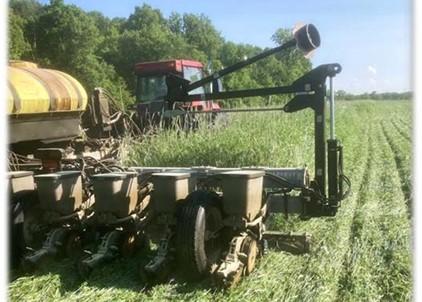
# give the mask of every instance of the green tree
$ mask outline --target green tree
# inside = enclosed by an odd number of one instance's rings
[[[62,0],[53,0],[50,5],[46,6],[38,21],[37,32],[38,39],[36,51],[37,57],[42,58],[48,64],[52,64],[59,68],[64,68],[72,66],[74,62],[80,61],[80,57],[85,57],[95,52],[101,40],[99,34],[99,32],[93,19],[79,8],[73,5],[65,5]]]
[[[279,75],[281,78],[283,83],[288,83],[295,79],[296,79],[311,69],[312,65],[309,59],[304,57],[303,53],[300,50],[296,49],[292,51],[286,51],[275,56],[279,60],[283,67],[283,72]],[[286,29],[280,28],[272,35],[272,40],[279,45],[281,45],[289,40],[293,38],[293,34],[290,30]]]
[[[217,58],[219,52],[224,41],[220,34],[214,27],[211,22],[209,18],[202,14],[198,16],[193,14],[183,14],[183,35],[187,43],[193,47],[205,53],[209,59]]]
[[[167,22],[168,22],[168,26],[171,31],[175,34],[179,35],[183,35],[183,18],[181,14],[174,12],[170,15],[170,16]]]
[[[8,37],[9,39],[8,43],[9,53],[9,59],[21,59],[23,55],[28,53],[31,49],[30,45],[27,41],[24,34],[25,20],[20,16],[15,14],[11,8],[9,11],[8,27],[9,25],[9,33]]]
[[[203,62],[207,61],[206,55],[201,51],[191,46],[180,33],[173,32],[169,26],[169,22],[165,20],[160,11],[152,8],[146,4],[141,7],[136,7],[134,13],[130,15],[126,23],[122,25],[123,30],[116,40],[116,48],[107,54],[107,61],[115,66],[118,73],[123,76],[132,92],[134,88],[134,83],[133,66],[139,62],[152,61],[183,58],[199,60]]]
[[[65,71],[74,76],[80,81],[89,93],[96,87],[103,87],[117,95],[122,96],[123,102],[129,102],[131,98],[123,79],[116,73],[114,67],[104,62],[100,56],[105,34],[102,35],[98,28],[98,24],[108,24],[108,20],[104,18],[98,13],[87,14],[79,8],[73,5],[65,5],[63,1],[59,0],[54,0],[48,5],[44,6],[37,23],[36,34],[37,35],[36,54],[37,60],[41,65]]]
[[[9,50],[10,58],[28,60],[32,61],[36,59],[33,50],[36,46],[36,35],[35,31],[39,16],[42,10],[42,5],[34,0],[10,0],[9,5],[9,47],[14,48]]]

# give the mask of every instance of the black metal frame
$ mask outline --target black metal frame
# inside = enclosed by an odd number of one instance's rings
[[[294,94],[293,98],[282,108],[257,109],[257,111],[282,110],[289,113],[309,108],[314,111],[315,159],[315,179],[310,183],[314,193],[311,197],[315,202],[310,205],[309,212],[316,216],[323,215],[335,215],[340,201],[343,197],[342,175],[342,147],[336,138],[326,139],[326,124],[325,120],[326,102],[326,79],[340,73],[342,68],[338,63],[320,65],[305,74],[290,85],[284,86],[219,92],[189,95],[188,93],[196,88],[212,82],[221,77],[242,68],[268,56],[299,44],[304,41],[298,41],[297,38],[282,45],[264,52],[244,61],[235,64],[198,81],[192,83],[175,75],[169,74],[166,79],[168,90],[166,99],[170,104],[176,101],[181,102],[188,102],[199,99],[206,100],[228,99],[281,94]],[[224,112],[237,112],[240,110],[224,110]],[[325,191],[328,178],[328,197]],[[249,109],[245,111],[255,111],[255,109]]]

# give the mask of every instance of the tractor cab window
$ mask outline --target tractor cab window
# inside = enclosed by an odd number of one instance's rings
[[[160,75],[158,76],[138,76],[137,82],[136,93],[136,97],[138,102],[149,102],[157,99],[158,98],[167,94],[167,88],[165,79],[165,75]]]
[[[192,82],[199,80],[203,78],[203,72],[201,68],[194,67],[190,67],[184,66],[183,69],[184,74],[184,78]],[[205,87],[199,87],[189,92],[190,95],[195,94],[201,94],[205,93],[204,88]]]

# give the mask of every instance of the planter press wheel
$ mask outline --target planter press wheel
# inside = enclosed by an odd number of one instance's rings
[[[84,256],[83,258],[78,261],[76,265],[77,269],[77,271],[80,277],[85,280],[88,279],[91,274],[92,274],[93,268],[88,265],[87,265],[82,261],[89,258],[89,256]]]
[[[75,231],[71,231],[66,240],[65,245],[65,250],[64,250],[66,257],[73,259],[77,259],[81,258],[82,254],[82,246],[81,237],[79,233]]]
[[[259,253],[258,245],[256,240],[249,236],[247,236],[244,240],[242,244],[241,251],[243,253],[247,256],[246,257],[244,265],[244,275],[248,275],[252,272],[255,267],[256,261],[256,259]]]
[[[176,254],[177,264],[185,274],[186,277],[191,279],[200,277],[211,270],[217,263],[221,256],[222,246],[220,231],[222,225],[222,216],[219,204],[219,198],[217,194],[213,192],[203,191],[195,191],[188,196],[185,202],[179,210],[177,221],[175,246],[176,244]]]
[[[137,246],[136,246],[138,242],[137,241],[136,234],[132,233],[128,233],[123,235],[123,239],[121,245],[120,252],[123,257],[128,258],[133,256],[136,250]]]

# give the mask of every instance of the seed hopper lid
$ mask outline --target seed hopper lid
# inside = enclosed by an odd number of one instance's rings
[[[31,176],[34,174],[32,171],[10,171],[12,172],[8,172],[7,175],[9,179],[20,178],[24,177]]]
[[[161,172],[159,173],[154,173],[152,174],[153,178],[172,178],[176,180],[184,179],[189,178],[191,174],[190,173],[182,172]]]
[[[164,166],[158,167],[146,167],[132,166],[128,168],[134,170],[140,174],[143,173],[151,173],[169,171],[167,170],[183,169],[180,167],[162,167]]]
[[[229,172],[236,171],[240,170],[240,168],[222,168],[218,167],[220,168],[215,168],[211,170],[212,173],[217,174],[221,174],[225,172]]]
[[[265,175],[265,171],[259,170],[233,170],[235,171],[230,171],[221,173],[220,175],[224,177],[237,178],[243,178],[252,179],[260,177],[262,177]]]
[[[120,180],[129,178],[133,178],[137,176],[137,173],[135,172],[114,172],[112,173],[107,173],[99,174],[92,176],[95,180]]]
[[[81,172],[79,171],[60,171],[58,172],[46,174],[42,174],[34,176],[34,177],[36,180],[43,179],[61,179],[66,178],[77,177],[81,175]]]

